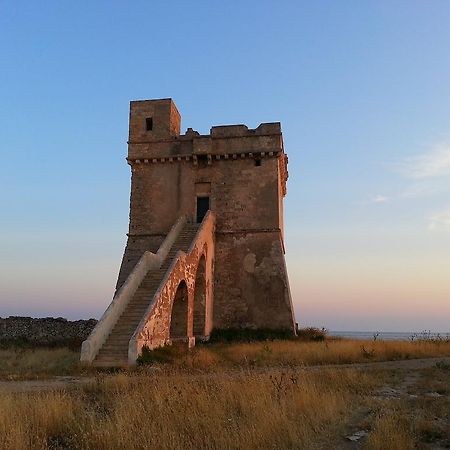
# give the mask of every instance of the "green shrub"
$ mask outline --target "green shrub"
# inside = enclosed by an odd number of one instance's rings
[[[180,349],[176,346],[169,346],[159,347],[151,350],[146,346],[144,346],[141,353],[137,359],[137,364],[141,366],[146,365],[158,363],[169,363],[173,361],[180,355]]]
[[[291,339],[296,338],[291,330],[281,329],[276,330],[268,329],[257,329],[235,328],[230,328],[228,329],[214,329],[211,334],[208,342],[212,343],[221,342],[250,342],[271,340],[284,339]]]

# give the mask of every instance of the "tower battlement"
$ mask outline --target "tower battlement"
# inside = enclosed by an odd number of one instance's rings
[[[227,158],[234,154],[244,157],[259,157],[272,156],[283,151],[281,127],[280,122],[270,123],[263,123],[254,129],[249,129],[245,124],[212,126],[209,135],[202,135],[189,127],[185,134],[180,135],[180,127],[181,117],[175,105],[171,99],[163,100],[156,100],[134,101],[130,103],[130,119],[128,161],[150,162],[166,162],[160,159],[180,158],[196,155],[210,155],[214,159]]]

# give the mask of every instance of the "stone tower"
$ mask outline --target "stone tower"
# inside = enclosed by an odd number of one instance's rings
[[[216,241],[214,289],[213,327],[218,328],[250,328],[293,329],[294,323],[284,256],[283,225],[283,198],[286,193],[287,157],[284,152],[280,123],[266,123],[251,131],[244,125],[214,126],[209,135],[201,135],[189,128],[185,135],[180,135],[180,115],[172,99],[132,101],[130,107],[128,162],[132,169],[130,223],[128,239],[117,286],[119,287],[145,250],[156,251],[173,224],[180,215],[185,214],[199,222],[209,208],[216,213],[217,221],[215,236]]]
[[[209,271],[211,278],[208,294],[210,298],[209,323],[200,334],[206,338],[212,329],[242,328],[296,331],[284,254],[283,219],[283,199],[286,194],[287,168],[287,157],[284,150],[280,123],[263,123],[253,130],[243,125],[213,126],[208,135],[201,135],[190,127],[185,134],[180,134],[180,115],[172,99],[154,100],[132,101],[130,105],[128,154],[127,160],[131,168],[130,220],[128,238],[116,287],[116,296],[128,286],[129,280],[145,254],[157,254],[164,246],[177,220],[182,216],[194,226],[203,222],[208,210],[214,219],[214,230],[211,235]],[[165,308],[173,309],[176,300],[167,300]],[[195,322],[193,327],[188,325],[188,336],[195,336]],[[152,315],[159,314],[164,307],[153,306]],[[173,254],[166,261],[167,271],[174,270],[169,261]],[[152,334],[156,328],[146,334],[147,346]],[[165,327],[170,327],[170,310]],[[171,275],[165,274],[166,285]],[[168,342],[169,335],[159,342]]]

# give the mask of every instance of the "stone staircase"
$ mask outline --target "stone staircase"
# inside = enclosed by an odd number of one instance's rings
[[[160,269],[149,271],[130,300],[126,308],[118,320],[93,362],[95,366],[111,367],[128,365],[128,346],[130,340],[141,320],[159,286],[163,278],[170,266],[177,252],[180,250],[187,252],[191,243],[192,242],[199,227],[199,224],[186,223],[171,248],[167,256]]]

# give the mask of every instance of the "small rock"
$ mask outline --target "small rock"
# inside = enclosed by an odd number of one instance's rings
[[[353,435],[346,436],[346,439],[353,442],[357,442],[358,441],[364,437],[368,435],[368,431],[364,430],[360,430],[352,434]]]
[[[161,368],[156,366],[152,366],[148,365],[149,366],[145,366],[145,372],[150,373],[154,373],[161,372],[162,370]]]
[[[440,397],[444,396],[443,395],[436,392],[433,392],[425,394],[426,396],[435,398]]]
[[[397,390],[387,386],[380,388],[377,392],[379,396],[389,397],[389,398],[393,397],[397,397],[401,395],[401,393]]]

